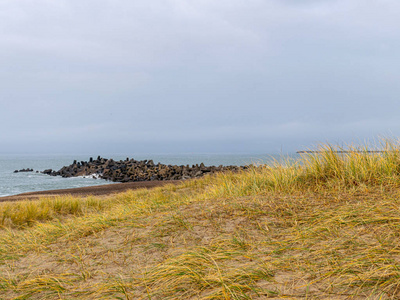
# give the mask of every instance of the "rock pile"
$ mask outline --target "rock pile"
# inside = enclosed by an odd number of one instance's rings
[[[112,159],[101,158],[99,155],[95,160],[92,158],[88,161],[77,162],[76,160],[70,165],[64,167],[57,171],[50,169],[42,171],[42,173],[54,176],[70,177],[83,176],[92,176],[96,178],[100,178],[116,182],[133,182],[142,181],[165,180],[182,180],[200,177],[206,174],[228,171],[237,171],[247,169],[249,166],[205,166],[203,163],[190,166],[188,165],[174,165],[156,164],[151,160],[136,161],[136,160],[127,158],[126,160],[115,161]]]
[[[26,168],[28,169],[15,170],[14,173],[23,172],[33,172],[33,169]]]

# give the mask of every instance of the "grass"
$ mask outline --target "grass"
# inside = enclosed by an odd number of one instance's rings
[[[367,147],[352,147],[349,153],[338,153],[339,148],[329,145],[322,145],[319,153],[306,154],[298,161],[287,161],[270,166],[260,166],[238,173],[225,173],[150,190],[131,191],[108,197],[90,197],[84,198],[60,197],[0,204],[0,299],[287,299],[398,299],[400,294],[400,146],[396,141],[383,141],[381,146],[388,151],[380,154],[369,154]]]

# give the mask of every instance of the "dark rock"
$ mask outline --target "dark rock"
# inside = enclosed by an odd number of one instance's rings
[[[178,165],[165,165],[160,163],[154,164],[153,160],[149,160],[137,161],[128,157],[124,160],[115,161],[112,159],[106,159],[98,156],[96,161],[91,157],[88,162],[84,161],[78,162],[75,159],[73,164],[69,166],[65,166],[58,171],[54,171],[50,169],[42,171],[42,173],[54,176],[70,177],[77,176],[89,176],[94,174],[98,174],[100,178],[107,180],[119,182],[140,181],[165,180],[183,180],[200,177],[206,174],[212,174],[216,172],[220,172],[231,171],[235,172],[248,167],[228,166],[213,166],[207,167],[203,163],[190,166],[186,165],[176,166]]]
[[[33,169],[27,168],[26,169],[24,168],[25,169],[16,170],[12,173],[25,172],[33,172]]]

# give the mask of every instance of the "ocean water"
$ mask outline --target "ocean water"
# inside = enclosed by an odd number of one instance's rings
[[[48,155],[0,155],[0,197],[28,192],[81,187],[108,184],[113,183],[102,179],[84,178],[80,177],[68,178],[63,178],[59,176],[50,176],[35,172],[47,169],[58,170],[64,166],[69,165],[75,160],[80,161],[89,161],[89,156]],[[112,158],[115,160],[123,160],[128,157],[138,160],[151,159],[156,163],[176,165],[190,165],[203,163],[208,166],[230,165],[265,164],[271,163],[275,159],[280,159],[282,155],[254,154],[255,155],[213,154],[204,154],[196,155],[185,154],[181,155],[138,155],[134,156],[118,155],[104,155],[105,158]],[[18,170],[26,168],[32,168],[34,172],[14,173],[14,170]],[[96,159],[97,155],[92,157]]]

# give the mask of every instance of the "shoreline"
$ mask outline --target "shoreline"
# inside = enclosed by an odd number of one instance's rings
[[[177,184],[183,182],[180,180],[166,180],[162,181],[146,181],[136,182],[118,183],[103,185],[73,188],[29,192],[15,195],[0,197],[0,202],[4,202],[26,200],[34,200],[43,197],[53,197],[65,195],[69,195],[78,197],[91,196],[106,196],[131,190],[144,188],[148,189],[161,186],[168,184]]]

